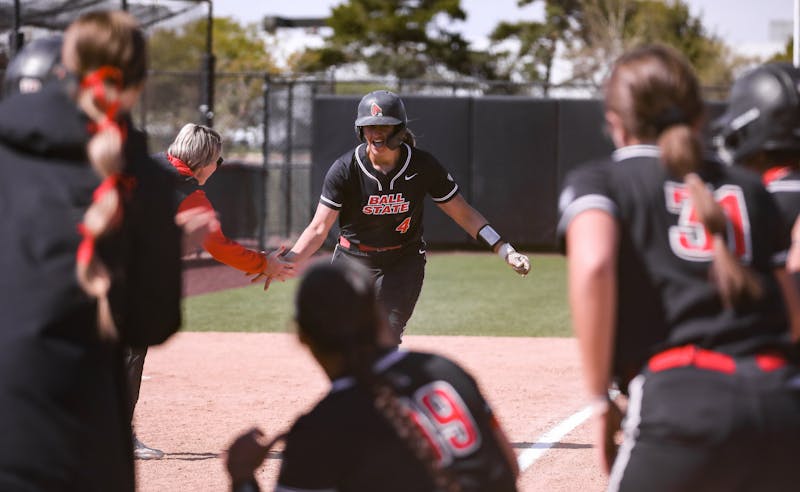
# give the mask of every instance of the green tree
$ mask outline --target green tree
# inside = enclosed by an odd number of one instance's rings
[[[202,78],[201,67],[206,48],[206,19],[199,19],[175,28],[156,29],[149,36],[150,67],[154,72],[148,83],[146,97],[148,108],[148,126],[156,144],[162,146],[168,144],[179,127],[186,122],[200,122],[201,116],[198,110],[201,96]],[[215,126],[229,134],[236,130],[258,127],[263,119],[263,74],[279,71],[256,24],[243,26],[231,18],[215,18],[213,24],[213,52],[216,58],[215,75]]]
[[[466,13],[461,9],[460,0],[349,0],[333,8],[327,24],[333,29],[333,34],[327,38],[322,48],[307,50],[293,60],[298,71],[319,71],[334,66],[363,62],[373,75],[391,75],[401,78],[439,77],[446,72],[482,76],[494,76],[486,59],[469,49],[468,43],[458,32],[451,30],[452,22],[466,19]]]
[[[607,74],[614,60],[625,51],[637,45],[656,42],[670,45],[683,53],[694,66],[702,83],[708,86],[728,86],[732,79],[733,69],[741,62],[719,38],[705,29],[700,18],[692,15],[684,0],[518,0],[520,7],[540,1],[545,5],[545,19],[541,22],[500,23],[490,37],[496,43],[513,40],[517,46],[516,50],[500,52],[498,71],[530,81],[542,83],[546,89],[553,84],[553,63],[560,57],[570,62],[572,74],[563,83],[598,87]]]
[[[496,26],[490,35],[490,39],[496,47],[501,42],[513,41],[517,47],[512,50],[496,50],[496,61],[495,72],[504,78],[511,78],[515,76],[527,82],[540,82],[546,95],[552,80],[552,72],[559,45],[569,41],[573,26],[581,12],[579,0],[545,0],[545,18],[543,22],[523,21],[512,23],[502,22]],[[537,0],[518,0],[518,6],[528,5]]]
[[[727,87],[731,81],[735,60],[729,48],[715,35],[707,31],[700,18],[692,15],[686,2],[681,0],[587,0],[583,7],[583,19],[577,35],[579,42],[573,45],[570,54],[576,58],[574,80],[599,84],[610,68],[612,63],[621,53],[640,44],[657,43],[668,45],[683,53],[695,69],[701,82],[706,86]]]

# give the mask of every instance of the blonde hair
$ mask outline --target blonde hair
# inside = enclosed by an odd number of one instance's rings
[[[193,172],[216,162],[221,155],[222,151],[222,138],[220,134],[211,128],[206,126],[189,123],[184,125],[168,149],[169,154],[179,159],[190,168]]]
[[[117,331],[111,313],[108,295],[112,280],[107,268],[94,252],[94,241],[118,227],[122,220],[126,189],[130,191],[131,181],[121,176],[124,165],[123,149],[126,133],[118,118],[123,91],[141,84],[145,80],[147,64],[145,37],[135,19],[124,11],[97,11],[84,14],[65,30],[62,54],[63,65],[78,77],[80,84],[76,97],[78,106],[93,121],[90,130],[92,135],[87,145],[87,155],[92,168],[104,181],[95,192],[94,200],[85,213],[81,227],[84,238],[78,253],[76,272],[79,283],[86,292],[98,300],[98,325],[101,335],[107,338],[117,338]]]

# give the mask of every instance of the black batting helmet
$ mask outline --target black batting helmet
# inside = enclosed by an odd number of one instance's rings
[[[38,92],[45,82],[56,78],[54,70],[60,63],[62,42],[62,36],[58,35],[32,41],[23,47],[10,62],[5,72],[3,83],[3,97],[18,93]]]
[[[760,66],[746,73],[735,81],[730,94],[727,110],[712,126],[715,144],[723,156],[738,163],[761,151],[776,152],[796,152],[800,155],[800,70],[787,63],[769,63]]]
[[[389,125],[397,126],[396,130],[389,136],[386,143],[389,148],[394,149],[398,147],[402,141],[407,122],[407,116],[403,102],[398,95],[386,90],[378,90],[366,94],[359,103],[354,127],[359,140],[364,141],[362,126]]]

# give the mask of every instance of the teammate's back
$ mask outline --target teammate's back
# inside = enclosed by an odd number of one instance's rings
[[[436,490],[435,486],[425,467],[398,436],[385,417],[376,409],[373,396],[355,383],[351,377],[333,381],[332,390],[312,411],[298,419],[289,434],[279,481],[280,486],[309,490],[333,488],[342,491],[380,491]],[[439,461],[460,485],[462,491],[516,491],[514,476],[493,434],[496,423],[489,407],[472,377],[451,361],[443,357],[425,353],[394,351],[376,362],[381,379],[390,383],[400,402],[412,411],[426,439],[432,444]]]

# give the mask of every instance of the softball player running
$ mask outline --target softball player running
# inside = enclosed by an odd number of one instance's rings
[[[412,313],[422,287],[426,259],[422,223],[425,196],[429,194],[442,210],[468,233],[496,252],[519,274],[526,275],[530,269],[529,259],[518,252],[495,231],[485,218],[464,200],[454,179],[431,154],[415,147],[414,136],[407,127],[407,117],[403,101],[393,92],[381,90],[364,95],[358,106],[354,129],[362,143],[336,160],[327,173],[315,216],[287,255],[293,261],[303,261],[316,252],[322,245],[337,218],[341,232],[332,261],[355,260],[369,267],[375,277],[380,299],[387,308],[396,343],[400,343],[405,326]]]
[[[331,390],[313,409],[295,421],[287,437],[276,491],[450,491],[487,491],[500,492],[516,490],[517,465],[513,450],[473,378],[451,360],[432,354],[394,350],[394,335],[389,330],[384,313],[376,298],[376,290],[369,271],[355,262],[326,264],[318,263],[306,273],[297,291],[295,317],[301,342],[305,344],[331,380]],[[227,465],[235,491],[258,490],[253,474],[266,456],[270,445],[261,443],[262,431],[254,430],[239,437],[229,449]]]
[[[588,388],[595,397],[597,443],[610,470],[609,490],[636,491],[779,491],[796,489],[795,452],[800,434],[800,373],[788,335],[788,323],[781,288],[796,296],[780,261],[789,244],[776,205],[754,174],[702,158],[698,135],[704,107],[697,80],[687,62],[671,49],[651,45],[624,54],[615,64],[605,88],[606,120],[617,149],[610,159],[581,168],[568,175],[561,195],[559,232],[566,240],[573,322],[579,340]],[[623,442],[616,455],[613,437],[619,422],[618,408],[607,397],[611,374],[629,395]],[[707,202],[697,200],[712,193],[725,211],[711,228]],[[709,282],[710,273],[716,274],[717,283]]]

